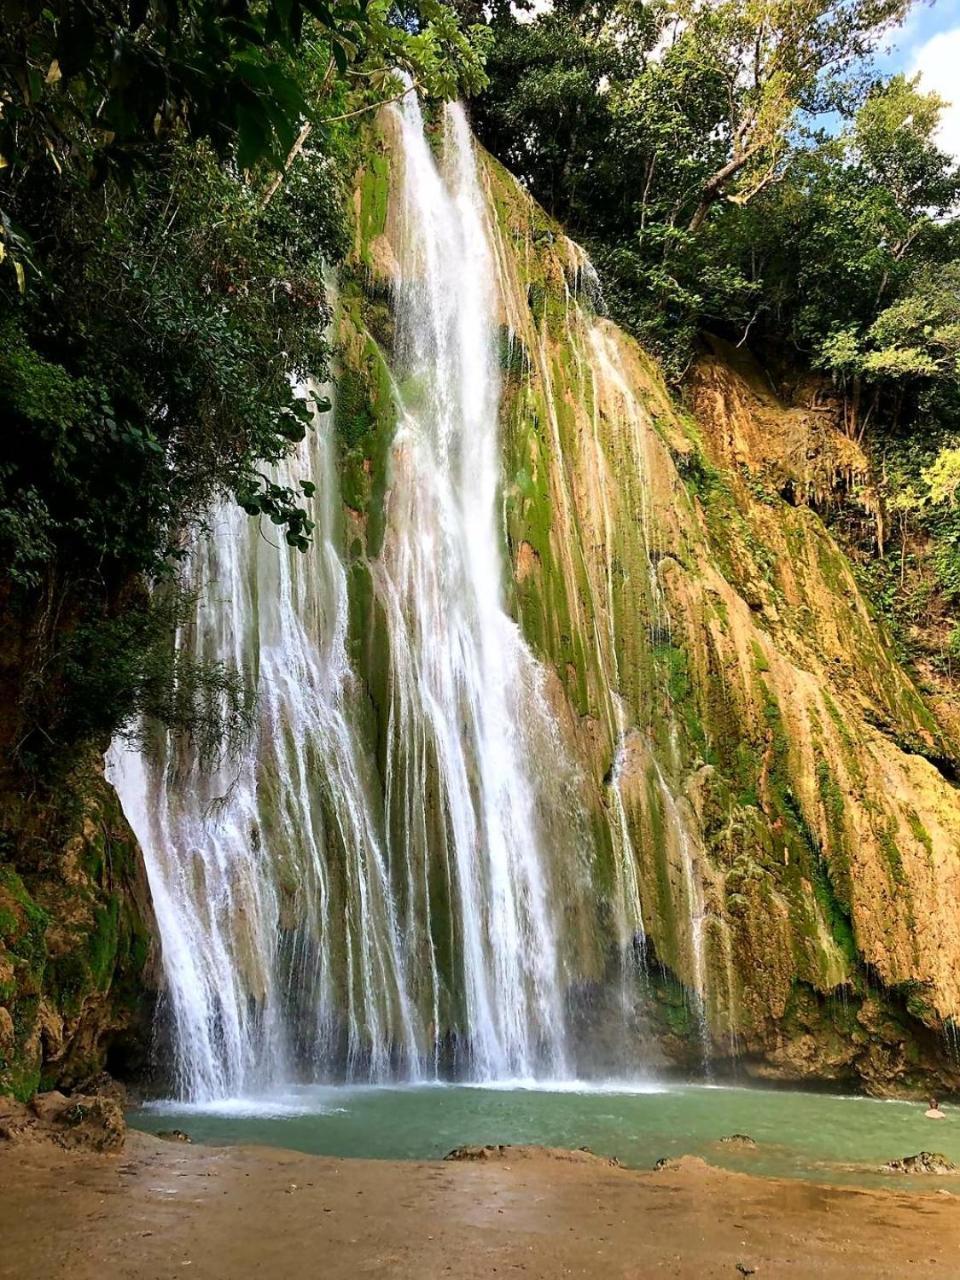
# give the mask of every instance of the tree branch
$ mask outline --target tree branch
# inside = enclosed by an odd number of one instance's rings
[[[312,123],[308,120],[302,127],[281,168],[276,173],[265,191],[261,201],[261,211],[267,207],[279,188],[292,165],[303,148],[312,130]]]
[[[369,111],[375,110],[399,101],[411,92],[417,91],[420,83],[414,80],[411,85],[405,88],[399,93],[387,99],[361,107],[349,112],[339,115],[325,118],[318,123],[325,124],[337,122],[352,118]]]
[[[288,154],[281,169],[277,171],[264,193],[261,203],[261,211],[266,208],[276,193],[297,157],[302,150],[313,129],[313,122],[308,121],[303,126]],[[322,125],[343,121],[397,102],[419,87],[416,80],[409,86],[390,98],[366,105],[349,112],[321,119],[318,123]]]

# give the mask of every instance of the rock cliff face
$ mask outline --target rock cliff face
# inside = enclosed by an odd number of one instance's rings
[[[4,849],[0,867],[0,1091],[26,1100],[39,1088],[79,1087],[108,1066],[121,1075],[142,1070],[149,1041],[154,980],[152,911],[140,852],[113,790],[104,779],[102,761],[93,752],[43,800],[25,791],[3,796]]]
[[[579,800],[589,833],[597,922],[628,918],[632,900],[642,911],[655,1028],[663,1054],[677,1061],[730,1057],[765,1078],[858,1081],[878,1090],[960,1082],[950,1045],[960,1001],[960,799],[954,780],[958,749],[904,671],[860,594],[850,565],[816,511],[860,481],[859,501],[871,510],[867,460],[820,412],[785,408],[748,363],[718,347],[692,371],[685,408],[670,397],[655,366],[629,338],[600,316],[589,262],[498,165],[487,157],[483,164],[500,282],[504,511],[515,617],[547,669],[550,698],[579,771]],[[356,658],[367,681],[375,719],[386,704],[366,567],[379,548],[393,424],[391,276],[399,227],[391,199],[391,167],[399,163],[387,115],[371,138],[356,192],[357,240],[340,293],[341,372],[337,417],[353,567]],[[597,993],[611,982],[617,958],[597,950],[581,979]]]

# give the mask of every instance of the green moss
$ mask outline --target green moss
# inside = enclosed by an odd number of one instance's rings
[[[690,998],[686,990],[679,982],[675,981],[668,987],[664,984],[664,996],[662,1000],[662,1008],[667,1026],[673,1034],[683,1038],[689,1038],[698,1032],[698,1024],[691,1011]]]
[[[702,718],[700,714],[687,651],[671,639],[653,646],[652,655],[669,700],[671,715],[683,726],[689,743],[706,759],[710,758]]]
[[[381,144],[372,143],[367,150],[366,162],[360,182],[360,213],[359,224],[361,261],[371,270],[374,264],[370,256],[370,247],[373,241],[385,231],[389,204],[390,188],[390,167],[389,160]]]
[[[379,554],[384,528],[384,499],[388,480],[389,458],[395,430],[397,409],[393,379],[384,352],[363,327],[359,292],[352,288],[343,292],[340,299],[339,332],[341,343],[341,356],[334,419],[341,444],[340,469],[341,498],[347,507],[366,515],[366,539],[368,555]]]
[[[894,884],[903,887],[908,883],[903,864],[903,859],[896,841],[896,835],[897,827],[895,819],[891,819],[890,824],[882,827],[876,833],[879,846]]]
[[[7,1055],[0,1054],[0,1092],[9,1092],[22,1101],[28,1099],[39,1085],[40,1056],[26,1049],[35,1031],[47,963],[46,931],[48,914],[35,902],[18,873],[9,865],[0,863],[0,953],[12,967],[12,979],[0,989],[0,998],[9,1009],[13,1022],[13,1044]]]
[[[855,966],[858,960],[858,954],[851,916],[848,908],[837,896],[825,863],[816,857],[811,864],[811,880],[818,905],[829,928],[831,936],[851,966]]]
[[[842,847],[845,841],[844,820],[844,801],[842,792],[834,777],[826,760],[822,758],[817,762],[817,774],[818,786],[827,822],[828,829],[833,837],[837,846]]]
[[[396,323],[392,307],[384,302],[377,302],[366,299],[363,311],[363,317],[365,326],[379,346],[386,352],[392,352],[396,341]]]
[[[529,367],[529,356],[520,337],[510,331],[509,325],[501,324],[498,330],[498,359],[500,369],[506,379],[518,381],[524,376]]]
[[[92,982],[98,990],[105,991],[109,988],[118,957],[120,926],[120,898],[115,894],[110,896],[105,906],[95,913],[94,928],[88,944],[88,958]]]
[[[532,281],[527,288],[527,303],[534,321],[540,325],[546,310],[547,291],[545,285],[538,281]]]
[[[661,790],[655,771],[651,770],[646,780],[648,845],[646,851],[652,859],[655,891],[655,908],[648,923],[648,931],[655,940],[658,957],[676,972],[680,967],[681,953],[677,909],[672,890],[668,857],[670,845],[665,828],[666,818]]]
[[[838,733],[843,744],[845,756],[845,763],[859,781],[862,777],[859,770],[857,745],[849,729],[848,719],[840,711],[828,690],[824,689],[822,693],[823,701],[831,721]]]
[[[763,650],[759,644],[755,639],[751,639],[751,644],[754,660],[754,670],[758,673],[765,673],[770,671],[770,665]]]
[[[47,913],[33,900],[20,877],[12,866],[0,864],[0,942],[18,961],[27,966],[37,978],[41,977],[46,959],[45,931],[48,923]]]
[[[700,447],[696,446],[688,451],[674,453],[674,461],[679,474],[691,496],[699,497],[704,503],[711,500],[722,483],[720,472],[708,462]]]
[[[372,429],[375,421],[371,406],[367,383],[356,370],[348,367],[342,370],[337,377],[334,422],[336,433],[348,449],[357,446]]]
[[[819,525],[815,526],[816,534],[813,539],[820,575],[832,593],[842,598],[844,594],[848,593],[853,584],[848,560]]]
[[[915,810],[911,809],[907,812],[908,824],[913,835],[926,851],[929,857],[933,858],[933,844],[932,837],[923,824]]]

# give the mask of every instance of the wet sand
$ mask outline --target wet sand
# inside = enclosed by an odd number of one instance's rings
[[[943,1194],[879,1192],[769,1180],[715,1170],[695,1160],[665,1171],[644,1173],[619,1169],[598,1160],[512,1153],[490,1161],[417,1163],[330,1159],[262,1148],[212,1148],[174,1143],[131,1132],[121,1155],[70,1154],[45,1144],[0,1150],[0,1277],[4,1280],[111,1280],[122,1277],[152,1280],[189,1276],[228,1280],[263,1277],[280,1280],[353,1280],[368,1275],[424,1280],[522,1275],[527,1280],[568,1277],[638,1280],[650,1276],[738,1279],[752,1268],[759,1280],[768,1277],[960,1277],[960,1198]]]

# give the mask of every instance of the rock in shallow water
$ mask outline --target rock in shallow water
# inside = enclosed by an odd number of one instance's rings
[[[737,1133],[721,1137],[720,1142],[725,1145],[746,1149],[756,1149],[758,1142],[748,1135]]]
[[[621,1167],[618,1158],[597,1155],[585,1147],[573,1150],[535,1145],[490,1144],[486,1145],[467,1145],[455,1148],[443,1158],[448,1161],[467,1162],[473,1161],[546,1159],[578,1163],[595,1163],[610,1167]]]
[[[654,1170],[658,1172],[667,1171],[713,1171],[712,1167],[702,1157],[690,1155],[683,1155],[674,1157],[662,1157],[655,1162]]]
[[[891,1161],[881,1167],[882,1172],[891,1173],[914,1174],[950,1174],[960,1172],[960,1167],[942,1153],[934,1153],[922,1151],[917,1154]]]

